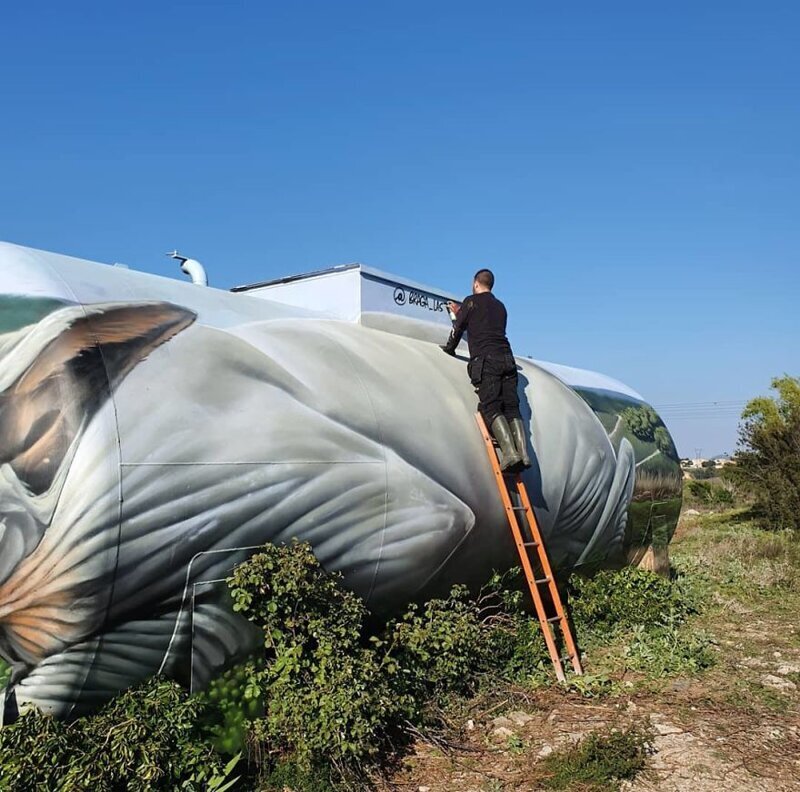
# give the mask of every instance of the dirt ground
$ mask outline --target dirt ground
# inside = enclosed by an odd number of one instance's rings
[[[649,680],[623,670],[615,675],[613,693],[587,695],[554,686],[538,690],[512,689],[470,702],[441,733],[421,735],[400,768],[384,784],[385,790],[412,790],[416,792],[505,792],[542,789],[534,779],[537,763],[550,754],[596,730],[641,725],[651,728],[653,749],[644,772],[616,787],[637,792],[744,792],[800,790],[800,637],[796,618],[800,601],[800,571],[796,576],[779,549],[744,550],[735,525],[712,515],[684,515],[670,553],[691,558],[708,572],[710,603],[696,621],[713,636],[717,662],[709,670],[685,676]],[[591,655],[585,659],[586,673],[596,673]]]

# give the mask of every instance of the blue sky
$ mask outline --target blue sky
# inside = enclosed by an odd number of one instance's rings
[[[354,260],[464,293],[477,266],[490,266],[498,277],[496,292],[509,305],[511,339],[518,353],[599,370],[624,380],[657,405],[725,401],[734,407],[663,411],[683,454],[733,449],[738,403],[767,389],[772,376],[797,373],[800,335],[800,4],[768,2],[419,2],[105,3],[33,2],[4,7],[0,61],[0,239],[166,274],[174,271],[164,252],[176,247],[206,263],[214,285],[223,287]]]

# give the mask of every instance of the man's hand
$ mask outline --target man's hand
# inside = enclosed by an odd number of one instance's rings
[[[447,354],[451,356],[455,356],[455,350],[450,348],[448,345],[440,345],[440,349],[441,349]]]
[[[450,300],[447,304],[448,309],[452,314],[457,315],[460,309],[460,304]]]

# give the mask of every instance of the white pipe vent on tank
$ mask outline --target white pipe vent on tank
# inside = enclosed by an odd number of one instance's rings
[[[183,256],[176,250],[166,254],[166,255],[181,262],[181,269],[183,273],[189,276],[195,285],[208,286],[208,279],[206,271],[203,265],[197,260]]]

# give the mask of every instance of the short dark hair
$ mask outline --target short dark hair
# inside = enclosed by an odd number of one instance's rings
[[[482,269],[475,273],[474,280],[490,290],[493,288],[495,279],[491,270],[487,269]]]

